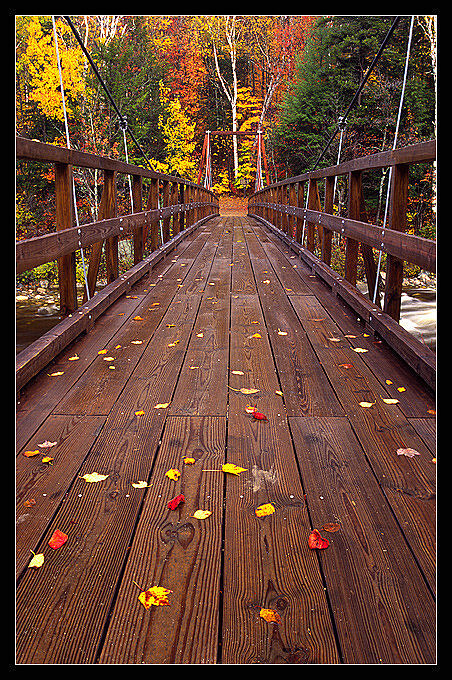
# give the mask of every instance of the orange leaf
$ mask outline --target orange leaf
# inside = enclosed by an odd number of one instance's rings
[[[258,517],[260,517],[267,516],[274,513],[275,512],[275,508],[274,507],[271,503],[267,503],[260,506],[256,508],[255,513]]]
[[[331,523],[326,523],[321,527],[326,531],[331,532],[335,532],[339,530],[340,528],[340,524],[335,522],[329,522]]]
[[[48,544],[52,549],[57,549],[61,547],[67,540],[68,536],[59,530],[57,530],[59,529],[55,530]]]
[[[157,606],[162,605],[170,605],[167,595],[173,592],[173,591],[158,586],[154,586],[139,594],[138,598],[145,608],[148,609],[153,605]]]
[[[36,451],[26,451],[22,454],[26,457],[31,457],[37,455],[41,453],[39,450],[34,450]]]
[[[328,547],[329,543],[328,539],[323,539],[317,529],[314,529],[311,533],[308,538],[308,544],[310,549],[323,549]]]
[[[279,614],[275,610],[271,609],[266,609],[262,608],[260,611],[260,615],[264,620],[268,622],[281,623],[281,618]]]

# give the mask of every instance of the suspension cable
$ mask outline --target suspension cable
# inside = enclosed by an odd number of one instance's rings
[[[52,15],[52,20],[55,46],[57,62],[59,74],[61,94],[66,136],[67,148],[71,149],[69,134],[66,108],[61,66],[55,22],[55,16]],[[72,173],[72,182],[73,204],[77,227],[79,230],[79,221],[76,197],[75,184],[74,177]],[[85,287],[86,289],[87,299],[90,300],[89,288],[87,278],[83,248],[80,247]]]
[[[406,83],[409,59],[414,21],[414,16],[412,16],[411,21],[407,49],[403,82],[396,125],[396,128],[393,143],[393,151],[396,148],[400,122]],[[391,187],[392,171],[393,166],[390,166],[388,176],[388,183],[384,218],[382,227],[385,228],[388,213],[390,190]],[[376,275],[374,292],[373,295],[373,303],[375,303],[378,287],[378,281],[380,273],[382,253],[380,249]]]
[[[371,73],[374,67],[381,55],[396,27],[401,17],[400,16],[396,16],[381,45],[358,88],[355,93],[346,111],[342,117],[345,122],[347,117],[359,96]],[[318,158],[313,168],[313,171],[317,167],[320,161],[323,157],[336,136],[340,128],[338,124],[322,152]]]
[[[95,74],[98,79],[117,114],[122,125],[126,125],[126,128],[135,144],[148,164],[149,168],[154,171],[155,171],[145,153],[139,143],[136,139],[131,129],[127,127],[127,123],[124,116],[121,113],[101,75],[96,65],[87,50],[77,30],[71,20],[69,16],[64,15],[64,19],[66,20],[78,42],[83,52],[90,64]]]

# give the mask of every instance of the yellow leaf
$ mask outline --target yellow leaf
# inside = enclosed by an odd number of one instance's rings
[[[101,354],[106,354],[107,352],[107,350],[105,349],[98,351],[99,356]]]
[[[403,392],[406,391],[406,388],[402,387],[398,387],[397,389],[399,392]]]
[[[399,403],[399,400],[397,399],[388,399],[382,398],[383,401],[387,404],[394,404]]]
[[[196,334],[196,336],[202,338],[204,334],[202,333],[204,332],[199,332],[201,333]]]
[[[153,408],[159,409],[163,409],[168,407],[169,405],[169,403],[159,403]]]
[[[68,358],[69,361],[74,361],[79,360],[79,356],[75,354],[74,356]]]
[[[135,415],[138,416],[144,415],[146,413],[142,410],[139,410],[135,412]]]
[[[64,371],[59,371],[57,372],[56,372],[50,374],[46,374],[49,375],[51,377],[59,376],[64,374]]]
[[[103,475],[96,473],[98,472],[94,472],[90,474],[85,474],[84,476],[78,477],[83,479],[88,482],[93,483],[101,481],[103,481],[110,475]]]
[[[251,338],[262,338],[262,336],[258,333],[256,333],[250,336],[248,337]]]
[[[165,474],[166,476],[175,481],[177,481],[181,473],[180,472],[178,469],[169,469]]]
[[[32,550],[31,552],[33,553],[33,557],[29,564],[28,563],[28,568],[32,567],[37,568],[41,567],[43,565],[44,561],[44,554],[35,554]]]
[[[368,408],[375,404],[377,402],[369,402],[361,401],[363,402],[359,402],[359,404],[361,407]]]
[[[275,508],[274,507],[271,503],[267,503],[260,506],[256,508],[255,513],[258,517],[261,517],[269,515],[274,513],[275,512]]]
[[[390,385],[393,384],[393,381],[388,379],[384,381],[387,383],[386,384]]]
[[[368,351],[367,349],[359,347],[355,347],[357,348],[353,348],[353,352],[354,351],[358,353],[363,353]]]
[[[278,328],[278,335],[283,336],[287,335],[287,332],[285,332]]]
[[[131,341],[131,344],[139,345],[143,343],[143,341],[141,340],[133,340],[135,341]]]
[[[233,369],[232,374],[239,375],[244,375],[244,371],[234,370]]]
[[[281,623],[281,618],[280,616],[275,610],[271,609],[263,609],[263,607],[260,611],[260,617],[261,617],[268,622]]]
[[[139,594],[138,598],[145,608],[148,609],[153,605],[157,606],[162,605],[170,605],[167,595],[173,592],[173,591],[158,586],[154,586]]]
[[[51,463],[54,459],[55,458],[48,456],[46,456],[42,458],[42,462],[51,464]]]
[[[108,356],[109,357],[104,357],[103,360],[106,361],[114,361],[114,357]]]
[[[197,510],[195,512],[192,517],[193,517],[200,520],[206,519],[208,517],[212,514],[212,512],[207,510]]]
[[[183,462],[187,465],[190,465],[195,463],[195,459],[194,458],[186,457]]]
[[[140,488],[138,489],[144,488],[148,488],[149,486],[146,481],[143,481],[141,480],[135,483],[131,483],[134,488]]]
[[[144,319],[140,316],[138,315],[134,317],[133,316],[133,320],[142,320]]]
[[[282,391],[276,390],[275,393],[281,396],[283,396],[283,395]]]
[[[231,463],[227,463],[229,464],[224,464],[222,467],[222,471],[236,475],[238,475],[242,472],[248,470]]]

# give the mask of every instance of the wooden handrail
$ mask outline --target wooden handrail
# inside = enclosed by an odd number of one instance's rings
[[[307,239],[306,249],[313,254],[315,247],[315,231],[317,227],[322,262],[329,266],[331,261],[331,236],[334,231],[346,238],[345,280],[356,285],[359,242],[362,251],[369,291],[373,291],[379,285],[372,247],[387,253],[387,265],[384,304],[384,309],[394,320],[399,321],[403,274],[403,260],[429,271],[436,271],[436,245],[434,241],[405,233],[408,203],[409,166],[416,163],[433,161],[436,157],[436,141],[432,140],[394,150],[372,154],[333,166],[313,171],[277,182],[256,192],[249,200],[248,207],[249,214],[264,220],[287,234],[293,229],[297,243],[301,241],[302,225],[306,224]],[[387,225],[384,229],[368,223],[362,189],[362,172],[392,166],[391,202]],[[346,217],[333,216],[333,195],[334,177],[348,174],[348,213]],[[325,179],[325,206],[322,212],[317,184],[320,179]],[[304,202],[304,185],[308,181],[309,202],[306,209]],[[290,216],[296,217],[296,225],[290,226]]]
[[[104,240],[106,245],[107,282],[111,284],[118,276],[118,237],[133,233],[134,265],[142,261],[146,239],[149,232],[151,252],[158,248],[158,221],[162,221],[163,245],[183,230],[207,217],[218,213],[219,207],[218,199],[213,192],[182,178],[157,172],[117,160],[20,137],[16,137],[16,151],[18,160],[46,162],[54,163],[55,169],[56,219],[56,233],[21,241],[16,244],[16,272],[20,274],[41,264],[58,259],[61,313],[66,316],[77,308],[75,269],[75,252],[81,248],[92,245],[87,280],[90,295],[94,293]],[[98,221],[73,227],[72,184],[72,166],[101,170],[104,176],[102,197],[100,204]],[[116,173],[132,175],[133,212],[128,215],[116,216]],[[142,178],[151,179],[146,211],[142,204]],[[163,207],[159,207],[159,191],[162,196]],[[172,235],[169,229],[172,221]]]

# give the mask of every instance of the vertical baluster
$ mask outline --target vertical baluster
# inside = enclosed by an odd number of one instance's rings
[[[142,179],[140,175],[132,175],[132,197],[133,199],[132,212],[137,213],[142,211]],[[143,237],[144,233],[144,227],[139,227],[133,231],[133,240],[134,264],[139,263],[143,258],[144,241]]]
[[[405,164],[400,164],[393,167],[392,175],[391,198],[391,229],[398,231],[405,231],[406,227],[408,200],[409,165]],[[403,261],[395,257],[388,254],[386,261],[386,279],[385,288],[384,311],[397,321],[399,321],[401,300],[403,273]]]
[[[72,227],[72,212],[73,208],[72,189],[72,166],[56,162],[55,167],[56,220],[56,230],[58,231]],[[60,294],[60,310],[62,315],[66,316],[77,308],[76,284],[75,263],[75,252],[64,256],[58,259],[59,290]]]

